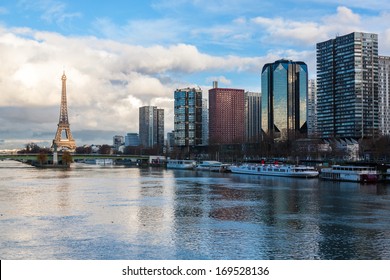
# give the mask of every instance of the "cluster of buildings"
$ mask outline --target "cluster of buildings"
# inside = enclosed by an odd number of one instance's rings
[[[317,78],[309,81],[308,68],[304,62],[281,59],[264,65],[261,72],[261,92],[249,92],[242,89],[220,88],[215,81],[206,98],[200,88],[189,88],[177,89],[174,93],[174,131],[168,133],[166,143],[164,143],[164,110],[153,106],[146,106],[139,108],[139,133],[130,133],[124,138],[115,140],[117,145],[124,142],[126,146],[163,147],[180,147],[186,149],[199,146],[233,144],[288,141],[303,137],[319,139],[349,139],[349,141],[390,134],[390,57],[378,55],[378,34],[355,32],[319,43],[316,47],[317,69]]]

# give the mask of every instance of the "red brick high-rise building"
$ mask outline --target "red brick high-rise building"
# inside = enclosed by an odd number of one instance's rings
[[[219,88],[218,87],[216,82],[214,82],[214,87],[209,90],[209,144],[236,144],[245,142],[245,93],[243,89]]]

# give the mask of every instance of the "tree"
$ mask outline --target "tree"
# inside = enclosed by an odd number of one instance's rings
[[[47,154],[43,152],[41,152],[37,155],[37,159],[40,165],[42,165],[47,162]]]
[[[45,153],[49,153],[50,151],[50,149],[48,148],[42,148],[36,144],[34,143],[29,143],[25,145],[25,149],[22,150],[17,153],[22,154],[36,154],[41,152]]]
[[[70,153],[71,152],[65,151],[64,151],[62,155],[62,164],[64,165],[68,165],[73,161],[72,156]]]
[[[89,146],[80,146],[82,147],[77,147],[76,149],[76,153],[79,154],[91,154],[92,152],[92,148]]]
[[[106,144],[105,144],[101,146],[99,150],[99,153],[102,154],[111,154],[112,149],[110,148],[112,147]]]

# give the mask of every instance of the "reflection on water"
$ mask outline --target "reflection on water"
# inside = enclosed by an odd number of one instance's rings
[[[93,166],[77,166],[69,170],[36,169],[16,162],[4,161],[0,163],[0,258],[5,259],[390,259],[390,198],[388,186],[321,181],[317,179],[298,179],[172,170],[127,168],[97,168]]]

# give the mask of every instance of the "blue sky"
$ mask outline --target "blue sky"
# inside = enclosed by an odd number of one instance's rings
[[[2,60],[0,67],[0,122],[0,149],[29,141],[49,143],[54,136],[58,119],[61,84],[60,78],[64,69],[68,77],[68,99],[71,128],[78,144],[91,143],[110,143],[113,134],[123,135],[128,132],[138,132],[138,106],[154,105],[165,109],[167,132],[173,129],[173,92],[177,87],[200,86],[206,97],[213,80],[218,80],[221,87],[231,87],[260,92],[260,71],[264,64],[282,58],[304,61],[308,64],[310,77],[315,77],[315,43],[354,31],[378,33],[380,54],[390,55],[390,2],[377,0],[367,1],[306,0],[286,1],[227,0],[209,1],[204,0],[104,1],[26,0],[2,1],[0,3],[0,53]]]

